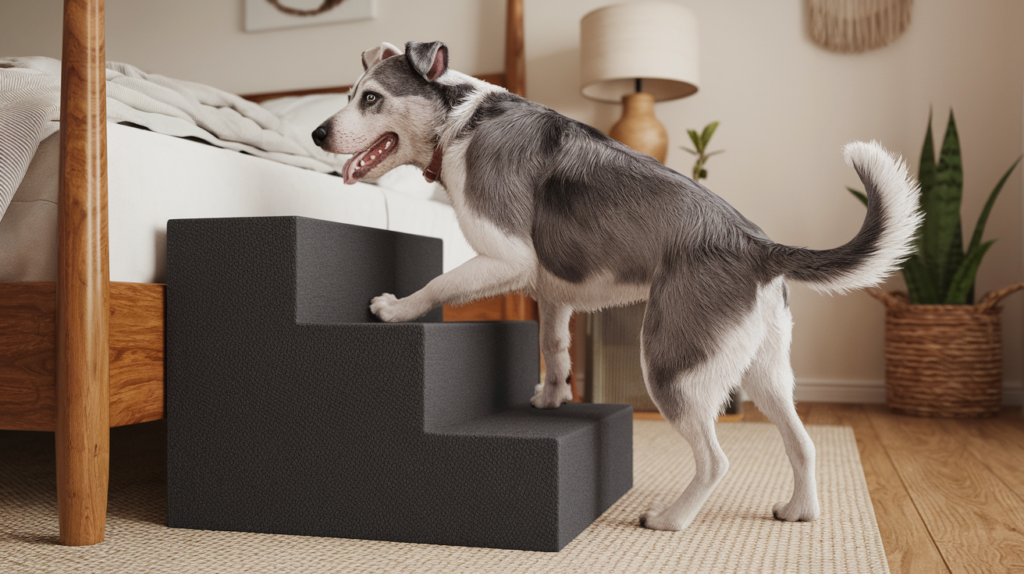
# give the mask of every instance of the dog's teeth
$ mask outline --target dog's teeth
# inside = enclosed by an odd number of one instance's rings
[[[362,161],[359,162],[359,166],[361,167],[365,166],[365,161],[360,160]]]
[[[371,155],[370,158],[371,161],[375,159],[375,155]]]
[[[385,144],[385,148],[383,149],[388,149],[390,147],[391,143],[392,142],[388,141]]]

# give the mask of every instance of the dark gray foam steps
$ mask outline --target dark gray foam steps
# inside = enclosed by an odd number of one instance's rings
[[[537,327],[534,322],[442,323],[439,308],[416,323],[381,324],[368,311],[369,299],[383,292],[408,295],[441,273],[441,240],[296,217],[192,220],[172,220],[168,226],[167,344],[168,524],[173,527],[341,537],[470,546],[555,551],[565,546],[632,486],[632,412],[626,405],[567,404],[556,410],[534,410],[528,403],[539,377]]]

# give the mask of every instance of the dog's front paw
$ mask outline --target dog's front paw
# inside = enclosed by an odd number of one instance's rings
[[[773,515],[775,519],[784,521],[797,522],[807,522],[816,520],[820,514],[820,510],[816,500],[811,504],[800,504],[795,501],[791,501],[787,503],[779,503],[773,506]]]
[[[392,294],[386,293],[372,299],[370,307],[371,312],[385,322],[401,322],[413,320],[423,315],[426,311],[418,309],[414,305],[410,303],[409,298],[398,299]]]
[[[538,384],[535,388],[535,394],[531,399],[532,406],[543,409],[551,409],[560,407],[564,403],[572,401],[572,390],[568,383],[558,382],[556,383]]]
[[[654,530],[677,531],[681,529],[679,526],[672,523],[668,520],[665,511],[666,506],[662,503],[658,502],[654,502],[647,511],[640,516],[639,523],[641,527]]]

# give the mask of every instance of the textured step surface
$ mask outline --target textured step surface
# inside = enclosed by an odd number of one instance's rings
[[[367,310],[369,298],[385,291],[407,296],[442,271],[440,240],[301,218],[171,220],[168,238],[167,341],[168,523],[176,527],[342,537],[552,551],[562,548],[632,486],[632,409],[618,405],[568,405],[544,412],[528,406],[538,378],[537,327],[533,322],[441,323],[439,310],[414,323],[381,324]]]

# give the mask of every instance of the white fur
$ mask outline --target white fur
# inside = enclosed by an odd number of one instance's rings
[[[569,322],[573,310],[571,306],[553,304],[543,299],[538,300],[540,320],[540,344],[545,360],[546,371],[544,383],[538,384],[530,403],[536,408],[556,408],[562,404],[572,400],[572,390],[567,380],[571,369],[569,346],[570,341]]]
[[[561,279],[542,267],[538,267],[534,291],[543,295],[546,300],[558,304],[568,305],[578,311],[590,312],[610,307],[621,306],[649,299],[650,286],[645,284],[635,284],[618,282],[610,271],[597,272],[580,283],[574,283]]]
[[[883,205],[885,224],[879,243],[880,249],[854,269],[838,278],[821,282],[807,282],[810,287],[823,292],[843,292],[877,285],[889,275],[898,269],[901,263],[914,252],[914,240],[916,232],[923,219],[919,206],[919,185],[909,176],[907,167],[902,158],[893,156],[876,141],[868,142],[853,142],[844,146],[844,157],[847,164],[865,171],[876,185]]]
[[[459,304],[510,292],[523,290],[523,268],[507,261],[483,255],[478,255],[458,267],[431,280],[425,287],[406,297],[397,299],[394,295],[386,293],[372,299],[370,310],[385,322],[397,322],[410,321],[422,316],[432,309],[443,304]]]

